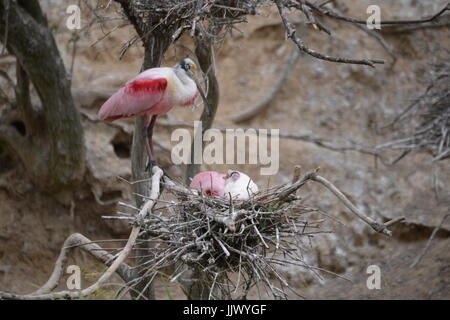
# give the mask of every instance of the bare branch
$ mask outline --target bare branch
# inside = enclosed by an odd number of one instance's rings
[[[111,265],[94,284],[80,291],[69,291],[67,290],[53,293],[20,295],[3,292],[0,292],[0,299],[6,299],[33,300],[66,299],[75,299],[91,295],[101,288],[118,269],[122,264],[132,250],[140,231],[144,219],[154,206],[159,195],[159,191],[160,181],[163,175],[162,169],[155,167],[153,168],[152,185],[152,189],[149,200],[143,206],[137,216],[137,223],[133,228],[125,246]],[[52,281],[45,285],[45,289],[51,288],[54,284],[53,276],[57,279],[59,271],[57,269],[51,278]]]
[[[40,288],[30,295],[37,295],[49,293],[56,288],[65,272],[65,267],[70,254],[73,249],[78,248],[88,253],[106,265],[109,266],[114,259],[114,257],[106,251],[101,248],[98,244],[94,243],[83,235],[76,233],[68,237],[62,246],[60,254],[55,264],[54,270],[46,283]],[[117,268],[116,273],[126,282],[130,281],[131,271],[128,265],[123,263]]]
[[[213,43],[213,37],[221,30],[217,28],[214,28],[208,32],[203,31],[203,33],[196,35],[195,40],[196,49],[195,52],[202,72],[206,75],[208,87],[207,96],[205,97],[199,84],[197,84],[198,89],[203,98],[204,109],[200,118],[202,125],[202,131],[197,133],[203,135],[205,131],[211,128],[216,114],[219,102],[219,85],[216,76],[215,61]],[[194,150],[195,146],[195,142],[199,137],[195,137],[191,145],[191,161],[186,170],[185,182],[189,183],[189,179],[193,177],[200,169],[200,165],[196,163],[194,158],[195,154]],[[200,141],[204,140],[200,137]]]
[[[444,216],[439,225],[435,227],[427,242],[427,243],[424,248],[420,255],[416,257],[416,258],[412,263],[409,268],[413,268],[418,265],[425,255],[431,245],[431,243],[434,238],[436,234],[441,228],[443,225],[445,221],[450,215],[450,213]]]
[[[392,236],[392,232],[387,229],[387,225],[379,223],[375,221],[371,218],[362,213],[357,207],[353,205],[349,199],[334,185],[330,182],[324,178],[316,174],[311,174],[311,180],[318,182],[324,186],[343,202],[343,203],[348,209],[371,227],[377,232],[381,233],[388,236]],[[403,218],[394,222],[398,222],[404,220],[404,216]],[[390,220],[389,226],[394,224]]]
[[[342,63],[355,64],[366,65],[372,67],[376,64],[383,64],[385,60],[375,59],[352,59],[333,56],[329,55],[325,55],[313,50],[306,46],[302,39],[296,36],[296,30],[294,26],[287,17],[284,4],[282,0],[275,0],[280,16],[287,31],[288,36],[297,46],[300,50],[310,55],[319,59],[333,62]]]
[[[309,1],[305,0],[305,4],[317,12],[335,19],[357,24],[362,24],[366,25],[368,21],[349,17],[348,17],[336,12],[330,8],[323,8],[323,6],[319,6],[315,5]],[[388,20],[380,21],[380,24],[385,25],[399,25],[418,24],[430,22],[435,20],[444,14],[445,12],[450,10],[450,2],[445,7],[431,17],[419,19],[409,20]],[[291,1],[289,4],[294,7],[298,8],[299,4]]]
[[[326,179],[317,174],[319,169],[308,172],[304,177],[283,190],[278,196],[278,200],[282,200],[286,198],[295,192],[301,187],[309,180],[315,181],[323,185],[330,191],[354,214],[366,223],[373,229],[377,232],[381,233],[390,237],[392,233],[387,227],[404,220],[404,217],[390,221],[385,224],[378,223],[371,218],[367,216],[363,213],[354,205],[351,202],[337,187]]]

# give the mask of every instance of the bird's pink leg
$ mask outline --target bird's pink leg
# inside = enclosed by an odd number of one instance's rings
[[[148,116],[146,115],[144,119],[144,131],[146,150],[148,155],[148,159],[147,170],[155,164],[154,151],[152,138],[153,134],[153,128],[156,121],[157,115],[153,115],[149,123],[148,122]]]
[[[150,123],[148,127],[148,140],[150,149],[152,156],[151,160],[155,160],[154,157],[153,139],[153,129],[156,122],[157,116],[158,115],[153,115],[151,119]]]
[[[148,120],[148,116],[146,115],[144,115],[143,124],[143,129],[142,127],[143,133],[143,134],[145,146],[146,151],[149,158],[151,157],[151,151],[149,147],[148,138],[148,127],[149,123]]]

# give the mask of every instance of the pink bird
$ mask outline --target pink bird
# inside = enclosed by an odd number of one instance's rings
[[[224,195],[225,180],[225,175],[214,171],[206,171],[198,173],[194,176],[189,187],[201,191],[205,194],[210,196],[211,195],[215,196],[220,197]]]
[[[146,148],[150,164],[155,162],[152,139],[153,129],[157,117],[166,113],[176,106],[187,107],[193,105],[198,93],[196,82],[192,78],[197,69],[196,65],[191,59],[187,58],[182,60],[172,68],[168,67],[154,68],[146,70],[128,82],[108,99],[102,106],[98,113],[98,118],[105,121],[113,121],[122,118],[126,118],[144,115],[144,135],[146,138]]]
[[[225,183],[223,192],[225,197],[240,201],[243,200],[247,200],[259,191],[258,187],[249,176],[242,172],[230,170],[228,170],[227,175],[223,178],[225,179]]]

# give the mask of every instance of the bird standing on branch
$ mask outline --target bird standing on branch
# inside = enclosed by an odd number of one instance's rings
[[[126,118],[138,116],[144,116],[144,133],[146,148],[149,160],[149,164],[154,164],[155,161],[152,138],[154,125],[157,117],[166,113],[174,107],[188,107],[194,104],[195,100],[199,93],[196,82],[193,76],[197,69],[196,65],[191,59],[187,58],[182,60],[173,67],[152,68],[144,71],[133,79],[129,81],[115,93],[103,104],[98,113],[98,118],[105,121],[113,121],[122,118]]]

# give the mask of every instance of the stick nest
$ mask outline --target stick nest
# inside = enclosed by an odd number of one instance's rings
[[[171,201],[157,200],[159,205],[145,213],[146,207],[140,208],[138,217],[125,214],[115,218],[129,219],[142,230],[139,237],[141,243],[154,243],[142,257],[146,259],[137,266],[145,271],[135,281],[149,278],[149,283],[158,274],[165,274],[172,282],[178,279],[184,289],[204,292],[194,298],[211,299],[245,299],[252,288],[256,286],[260,298],[277,298],[288,299],[290,291],[301,296],[291,288],[285,278],[276,269],[281,266],[287,267],[291,266],[302,267],[320,278],[318,271],[330,273],[340,277],[332,272],[306,264],[303,254],[307,246],[312,247],[312,239],[318,234],[331,232],[320,229],[325,219],[314,220],[309,214],[314,212],[326,214],[305,204],[304,200],[296,196],[296,192],[309,181],[317,182],[333,193],[350,211],[376,231],[387,236],[392,235],[388,227],[403,220],[403,216],[385,223],[377,222],[360,211],[337,187],[317,173],[319,169],[308,172],[300,178],[300,167],[295,168],[293,182],[261,191],[248,200],[241,202],[233,202],[225,199],[206,196],[164,177],[162,185],[166,191],[174,195],[176,199]],[[263,297],[260,291],[260,284],[265,289]],[[168,275],[164,273],[169,269],[174,270]],[[186,292],[188,297],[193,297],[190,293]],[[157,198],[150,198],[151,203]]]
[[[430,152],[433,156],[433,161],[436,161],[450,158],[450,92],[449,88],[450,78],[450,62],[445,61],[434,65],[431,78],[424,94],[411,104],[393,123],[400,122],[400,129],[405,137],[385,144],[385,146],[395,149],[401,149],[405,152],[418,151]]]
[[[241,202],[233,202],[220,198],[204,196],[175,183],[166,181],[164,189],[176,196],[177,201],[168,201],[149,213],[143,222],[141,237],[155,244],[146,262],[147,276],[151,274],[155,275],[169,269],[174,271],[169,277],[170,281],[181,280],[186,277],[186,266],[195,271],[190,276],[207,284],[209,298],[230,299],[234,298],[243,299],[255,285],[263,284],[269,297],[278,298],[287,298],[290,287],[284,277],[276,270],[276,266],[301,266],[314,272],[315,268],[306,264],[302,255],[302,248],[309,244],[314,236],[325,231],[320,231],[320,225],[325,219],[308,220],[308,214],[319,211],[306,205],[302,199],[294,195],[295,191],[307,181],[279,186],[262,191],[247,201]],[[169,214],[163,214],[166,209]]]

